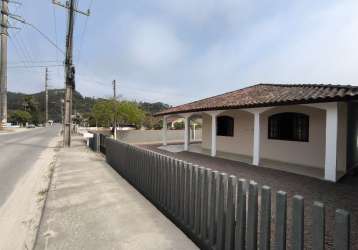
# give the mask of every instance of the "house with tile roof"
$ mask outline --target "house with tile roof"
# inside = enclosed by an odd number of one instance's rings
[[[196,152],[209,154],[213,157],[224,157],[262,167],[273,168],[302,175],[306,175],[335,182],[358,166],[358,87],[347,85],[296,84],[259,84],[234,91],[196,101],[171,108],[156,114],[166,120],[170,117],[179,117],[184,118],[185,128],[183,150],[187,151],[194,147]],[[189,128],[191,119],[197,119],[199,116],[202,120],[202,140],[201,144],[190,145]],[[167,145],[166,137],[167,123],[163,121],[163,145]]]

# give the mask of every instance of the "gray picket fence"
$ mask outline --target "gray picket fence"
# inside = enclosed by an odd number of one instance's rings
[[[115,170],[138,190],[169,218],[202,249],[230,250],[249,249],[275,249],[282,250],[288,248],[296,250],[305,248],[304,243],[304,198],[298,195],[294,196],[292,204],[292,223],[290,223],[290,243],[287,239],[287,195],[283,190],[273,194],[270,187],[266,186],[260,187],[256,182],[247,180],[199,166],[117,141],[106,138],[106,160]],[[347,211],[339,209],[335,212],[334,235],[334,249],[341,250],[350,250],[350,215]],[[310,249],[320,250],[325,248],[325,208],[323,203],[315,202],[312,209],[312,233]],[[273,195],[275,195],[275,207],[272,203]],[[276,211],[271,211],[274,206]]]
[[[93,151],[98,152],[100,151],[100,135],[99,133],[95,133],[91,131],[89,133],[93,134],[93,137],[91,138],[89,138],[89,149],[90,147]]]
[[[91,138],[89,138],[89,148],[96,152],[100,152],[104,154],[106,153],[106,149],[105,145],[106,139],[106,135],[103,134],[90,131],[93,135],[93,137]]]

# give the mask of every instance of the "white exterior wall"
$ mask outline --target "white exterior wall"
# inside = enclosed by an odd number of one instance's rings
[[[285,106],[275,107],[261,114],[261,158],[269,159],[284,162],[310,166],[320,168],[324,168],[325,160],[325,146],[326,138],[325,140],[326,112],[323,110],[300,105],[294,106]],[[284,112],[296,112],[305,114],[309,116],[309,141],[307,142],[290,141],[280,140],[268,139],[268,119],[271,115]]]
[[[260,115],[260,158],[320,168],[324,168],[325,164],[326,122],[326,110],[301,105],[296,105],[294,106],[284,106],[274,107]],[[273,114],[283,112],[297,112],[306,114],[310,117],[309,138],[309,142],[302,142],[278,140],[268,139],[268,117]],[[234,137],[227,137],[217,136],[217,150],[223,152],[252,156],[253,142],[254,116],[248,112],[237,110],[230,110],[219,115],[228,115],[233,117],[235,121],[234,133]],[[347,149],[346,145],[347,135],[347,105],[339,102],[338,107],[339,117],[337,151],[337,170],[346,171],[346,155]],[[202,147],[206,149],[211,149],[211,119],[209,115],[203,114],[202,141]]]
[[[217,136],[217,151],[225,152],[244,155],[252,156],[253,142],[253,138],[254,118],[253,114],[244,111],[234,110],[230,110],[219,115],[227,115],[233,117],[235,122],[234,127],[234,137]],[[202,147],[206,149],[211,149],[211,117],[207,115],[203,115],[202,140]]]

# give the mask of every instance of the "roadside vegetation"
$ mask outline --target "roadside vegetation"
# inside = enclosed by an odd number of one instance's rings
[[[25,127],[26,123],[31,122],[32,118],[31,114],[29,112],[20,110],[17,110],[10,113],[9,122],[11,122],[13,124],[17,124]]]
[[[118,125],[131,125],[137,128],[154,129],[158,130],[162,128],[162,123],[160,119],[152,116],[154,114],[170,107],[169,105],[159,102],[152,103],[137,101],[123,101],[115,103],[109,99],[89,97],[82,96],[79,92],[75,91],[73,97],[73,123],[85,126],[112,127],[115,115]],[[26,122],[37,125],[44,123],[44,110],[45,96],[44,92],[29,94],[8,92],[9,122],[25,126]],[[49,120],[56,122],[62,122],[62,115],[64,93],[63,89],[51,89],[49,92]]]
[[[117,125],[128,126],[134,126],[139,129],[142,125],[145,117],[145,113],[136,103],[127,101],[122,101],[122,102],[111,100],[104,100],[99,102],[94,105],[92,109],[91,116],[92,121],[90,123],[94,122],[96,126],[104,127],[108,127],[112,125],[115,120]]]

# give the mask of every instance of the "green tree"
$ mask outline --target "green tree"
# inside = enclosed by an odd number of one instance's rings
[[[15,123],[20,124],[24,126],[26,123],[31,121],[32,119],[32,117],[30,113],[26,111],[17,110],[11,113],[10,114],[9,120],[11,123]]]
[[[23,103],[25,110],[26,111],[30,113],[32,118],[31,121],[31,123],[36,124],[43,123],[44,119],[44,114],[40,110],[38,101],[32,96],[29,95],[24,97],[24,101]]]
[[[99,126],[108,127],[113,120],[113,110],[111,102],[106,100],[104,100],[99,102],[98,102],[93,106],[92,111],[92,115],[96,123],[96,126]]]
[[[134,125],[138,128],[141,126],[145,117],[145,113],[136,103],[127,101],[123,101],[115,105],[117,113],[115,114],[118,120],[119,124],[128,125]]]
[[[174,129],[176,130],[180,130],[184,129],[185,125],[183,121],[179,121],[181,122],[175,122],[174,125]]]
[[[91,115],[95,120],[98,126],[108,127],[114,124],[114,120],[118,125],[134,125],[137,127],[141,126],[145,117],[145,113],[137,104],[133,102],[125,101],[120,102],[113,100],[104,100],[99,102],[98,102],[93,106],[92,110]]]

